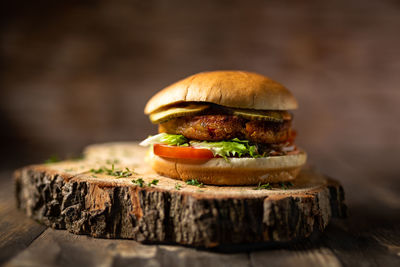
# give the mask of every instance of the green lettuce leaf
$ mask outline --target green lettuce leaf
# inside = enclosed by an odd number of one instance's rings
[[[168,145],[183,146],[188,146],[188,140],[182,135],[178,135],[163,133],[161,133],[154,136],[150,136],[146,139],[142,141],[139,145],[143,146],[147,146],[159,143]]]
[[[209,149],[213,152],[214,156],[220,156],[227,160],[228,157],[235,156],[240,157],[244,156],[255,157],[260,157],[257,152],[256,146],[252,145],[251,146],[247,140],[240,140],[235,138],[229,141],[210,142],[206,141],[190,141],[190,145],[194,147],[204,148]]]
[[[248,140],[241,140],[237,138],[227,141],[210,142],[208,141],[189,141],[182,135],[178,135],[162,133],[154,136],[150,136],[139,144],[145,146],[151,145],[155,144],[160,143],[168,145],[183,146],[191,146],[195,147],[208,149],[213,152],[214,156],[218,156],[222,157],[226,159],[233,156],[239,157],[243,157],[243,156],[256,158],[262,156],[257,152],[257,148],[255,145],[251,145]]]

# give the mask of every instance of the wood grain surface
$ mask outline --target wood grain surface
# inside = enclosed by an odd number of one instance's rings
[[[347,214],[343,189],[338,182],[324,176],[309,168],[304,168],[296,179],[289,185],[271,184],[269,189],[255,189],[258,185],[246,186],[237,186],[189,185],[183,181],[173,179],[156,174],[145,161],[148,150],[134,143],[109,143],[92,145],[86,150],[84,159],[28,166],[15,171],[16,195],[19,208],[32,218],[55,229],[66,229],[73,233],[105,238],[127,238],[146,243],[168,243],[210,248],[230,245],[253,244],[265,242],[287,242],[307,238],[315,231],[323,231],[331,218],[344,218]],[[127,170],[129,177],[119,177],[113,173]],[[140,185],[132,181],[142,180]],[[152,186],[151,181],[158,181]]]

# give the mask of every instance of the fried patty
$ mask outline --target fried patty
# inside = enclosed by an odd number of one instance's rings
[[[166,122],[159,125],[159,133],[181,134],[189,139],[211,141],[216,141],[227,140],[235,138],[244,139],[257,143],[266,143],[264,144],[280,143],[285,141],[290,137],[291,131],[291,121],[286,121],[282,123],[261,121],[259,120],[248,120],[237,116],[229,115],[200,115],[202,116],[186,117],[177,118]]]

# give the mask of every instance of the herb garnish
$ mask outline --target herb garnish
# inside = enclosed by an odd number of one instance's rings
[[[271,190],[272,188],[272,187],[269,183],[265,184],[261,184],[260,181],[258,185],[255,189],[254,187],[254,190],[259,190],[266,189]]]
[[[175,189],[178,190],[182,189],[181,188],[181,184],[176,183],[175,185]]]
[[[152,187],[150,186],[152,185],[157,185],[159,181],[160,180],[155,179],[148,183],[148,186]]]
[[[134,180],[136,179],[131,180],[132,183],[136,184],[141,187],[142,187],[146,186],[146,185],[145,181],[141,178],[137,178],[139,179]],[[153,184],[154,186],[158,184],[159,180],[155,179],[154,178],[151,182],[147,183],[147,187],[148,186],[151,187]]]
[[[134,180],[133,178],[132,183],[139,185],[141,187],[142,187],[146,184],[144,184],[144,180],[141,178],[136,179],[138,180]]]
[[[106,167],[101,167],[97,169],[91,169],[90,172],[97,174],[101,174],[103,173],[108,175],[115,176],[118,178],[124,178],[132,176],[132,174],[136,174],[128,168],[125,168],[125,171],[121,170],[116,170],[114,164],[112,164],[112,168],[110,169]]]
[[[98,174],[103,173],[106,171],[102,168],[96,169],[92,168],[90,171],[90,172]]]
[[[200,188],[204,187],[203,183],[200,183],[196,180],[198,179],[193,179],[186,181],[186,184],[196,186]]]
[[[293,186],[293,183],[291,182],[282,182],[280,183],[279,183],[282,189],[286,190],[290,188],[289,187]]]
[[[60,160],[58,156],[57,155],[53,155],[48,159],[43,162],[47,164],[59,162]]]

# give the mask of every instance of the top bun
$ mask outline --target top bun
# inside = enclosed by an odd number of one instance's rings
[[[289,110],[296,109],[298,105],[296,100],[289,90],[282,85],[262,75],[244,71],[214,71],[210,72],[204,72],[192,75],[169,86],[160,91],[149,100],[145,108],[145,114],[149,114],[165,106],[178,103],[191,101],[200,102],[208,102],[228,107],[263,110]]]

